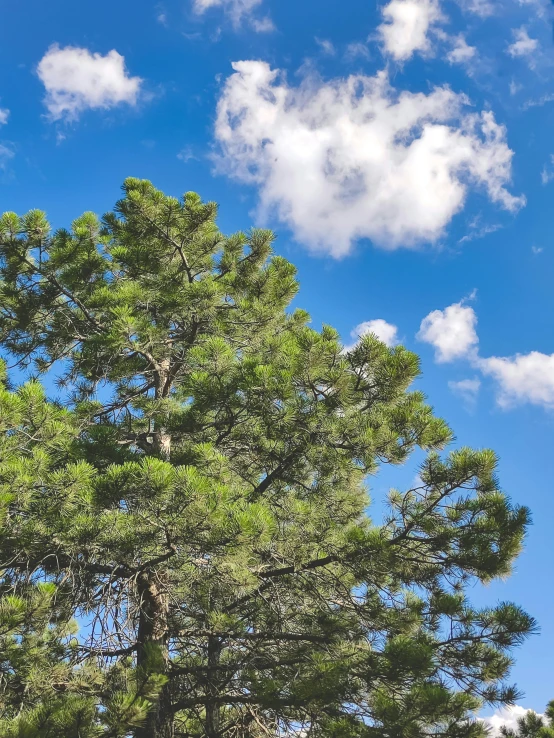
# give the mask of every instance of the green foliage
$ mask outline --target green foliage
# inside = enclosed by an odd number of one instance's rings
[[[530,519],[526,508],[514,506],[498,486],[494,453],[464,449],[438,456],[453,434],[411,386],[420,371],[417,357],[402,347],[389,348],[370,335],[346,353],[333,329],[312,330],[307,313],[288,308],[297,290],[293,265],[272,254],[272,233],[261,230],[225,237],[215,225],[216,208],[190,192],[180,201],[166,196],[147,182],[128,179],[123,198],[101,223],[89,212],[74,222],[70,231],[51,232],[43,213],[5,214],[0,222],[0,346],[36,375],[58,367],[65,408],[47,401],[37,381],[0,393],[0,558],[6,591],[11,597],[42,581],[57,588],[42,625],[31,618],[32,629],[54,633],[44,647],[41,690],[15,701],[2,735],[163,738],[221,738],[229,732],[245,737],[306,731],[322,738],[425,738],[479,738],[484,729],[471,715],[483,702],[512,703],[518,692],[506,683],[514,647],[535,628],[532,618],[510,602],[485,610],[474,608],[465,596],[469,584],[508,575]],[[417,488],[390,492],[387,518],[379,525],[368,519],[367,478],[383,464],[402,464],[417,447],[428,452]],[[78,638],[64,632],[75,617],[83,624]]]

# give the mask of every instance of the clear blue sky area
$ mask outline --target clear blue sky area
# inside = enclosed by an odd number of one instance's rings
[[[225,232],[268,224],[278,235],[276,250],[297,264],[301,288],[296,303],[311,312],[314,326],[335,325],[348,345],[366,330],[373,330],[389,343],[401,342],[421,354],[423,375],[418,384],[454,429],[459,444],[494,448],[500,456],[500,481],[513,500],[530,506],[535,521],[511,579],[473,592],[479,605],[509,599],[522,603],[538,620],[542,630],[519,650],[513,674],[526,696],[521,704],[541,711],[554,694],[553,482],[554,476],[554,246],[552,237],[554,180],[554,53],[551,0],[391,0],[380,4],[363,0],[177,0],[2,2],[0,20],[0,210],[46,209],[54,226],[64,226],[86,209],[101,213],[113,206],[125,176],[147,178],[174,196],[191,189],[220,204],[220,225]],[[388,486],[411,485],[416,470],[413,465],[384,471],[371,482],[377,515]]]

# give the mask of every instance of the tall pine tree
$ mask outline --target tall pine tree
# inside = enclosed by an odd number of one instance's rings
[[[0,468],[2,498],[0,552],[5,592],[23,598],[28,587],[53,587],[45,628],[65,628],[75,618],[82,626],[78,639],[53,631],[53,645],[44,642],[43,680],[68,721],[84,704],[81,735],[148,738],[304,735],[339,738],[418,738],[428,735],[468,738],[484,735],[470,713],[483,702],[509,703],[518,693],[506,683],[513,648],[534,628],[533,619],[508,602],[483,611],[466,599],[466,586],[509,574],[530,517],[499,490],[494,452],[460,449],[443,458],[437,454],[453,437],[448,427],[410,386],[420,371],[417,357],[402,347],[389,348],[370,335],[346,353],[334,329],[313,330],[305,312],[288,308],[297,290],[293,265],[272,254],[273,233],[259,229],[226,237],[216,228],[216,206],[188,192],[181,201],[158,192],[149,182],[127,179],[123,198],[101,222],[90,212],[53,234],[42,212],[3,215],[0,227],[0,346],[12,362],[41,376],[52,367],[59,372],[65,410],[45,401],[35,381],[14,393],[5,388],[6,403],[36,392],[36,407],[2,426],[8,457]],[[429,452],[416,487],[390,493],[387,517],[380,525],[369,521],[366,478],[382,464],[401,464],[416,447]],[[35,721],[25,734],[4,709],[18,736],[51,736]],[[19,700],[21,710],[45,708],[37,692],[31,705]],[[50,676],[50,664],[66,676]]]

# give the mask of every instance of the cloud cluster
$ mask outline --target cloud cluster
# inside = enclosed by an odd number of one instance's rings
[[[432,50],[429,33],[432,28],[443,20],[438,0],[391,0],[382,10],[384,21],[378,28],[385,52],[398,61],[408,60],[415,52],[428,53]]]
[[[461,359],[467,360],[473,368],[494,379],[497,390],[497,401],[500,406],[506,408],[519,404],[528,403],[548,408],[554,408],[554,354],[550,355],[535,351],[525,354],[518,354],[508,357],[481,357],[477,349],[479,340],[476,331],[477,317],[473,308],[462,303],[456,303],[443,310],[435,310],[423,319],[417,338],[432,345],[435,349],[435,358],[439,364]],[[451,382],[451,388],[455,391],[472,391],[471,385],[464,380],[465,384]]]
[[[10,112],[8,109],[4,108],[0,108],[0,125],[5,125],[8,121],[9,116]]]
[[[52,120],[74,120],[86,109],[110,108],[122,103],[133,105],[137,103],[142,81],[140,77],[131,77],[127,74],[124,57],[114,50],[103,56],[98,53],[91,53],[87,48],[67,47],[61,48],[57,45],[52,45],[38,64],[37,73],[46,90],[45,104]]]
[[[350,335],[353,340],[352,344],[345,346],[345,350],[348,351],[352,349],[364,335],[373,334],[381,341],[390,347],[394,346],[398,344],[398,327],[382,319],[373,319],[375,320],[365,321],[356,326],[351,332]]]
[[[506,142],[506,132],[489,111],[478,113],[468,110],[466,98],[443,86],[426,93],[399,92],[392,88],[384,71],[373,77],[358,75],[326,82],[308,77],[297,87],[290,86],[282,75],[263,61],[241,61],[233,64],[234,72],[227,80],[218,104],[215,137],[220,147],[219,168],[240,181],[258,186],[262,219],[272,210],[292,229],[296,238],[311,248],[340,258],[349,252],[355,239],[366,238],[385,248],[410,247],[439,240],[453,216],[463,208],[469,188],[479,188],[503,208],[515,212],[525,201],[509,193],[512,153]]]

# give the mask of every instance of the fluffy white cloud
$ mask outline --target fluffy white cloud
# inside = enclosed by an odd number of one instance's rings
[[[502,708],[492,716],[484,718],[482,722],[490,729],[489,738],[501,738],[501,728],[505,728],[513,730],[517,730],[518,724],[518,719],[524,716],[531,711],[520,706],[515,705]]]
[[[448,62],[459,64],[465,64],[475,57],[476,53],[476,47],[468,45],[463,35],[461,34],[452,39],[453,45],[447,56]]]
[[[537,48],[539,44],[538,40],[530,37],[529,36],[526,28],[523,25],[521,28],[512,30],[515,41],[507,47],[508,54],[513,57],[523,57],[532,54]]]
[[[438,0],[392,0],[382,10],[383,17],[385,22],[379,26],[378,30],[382,40],[385,51],[398,61],[408,60],[415,52],[428,53],[431,49],[431,43],[429,37],[430,29],[443,19]]]
[[[8,109],[4,108],[0,108],[0,125],[3,125],[7,123],[9,116],[10,112]]]
[[[475,404],[481,384],[480,380],[477,377],[472,379],[466,379],[458,381],[449,381],[448,385],[452,392],[462,398],[462,399],[467,405],[472,406]]]
[[[475,327],[477,322],[477,317],[474,310],[461,302],[449,306],[444,310],[435,310],[425,317],[421,323],[417,336],[418,340],[431,344],[435,349],[435,358],[438,363],[444,363],[463,358],[467,358],[475,354],[478,338]]]
[[[554,408],[554,354],[549,355],[535,351],[525,354],[517,354],[512,357],[492,357],[478,360],[478,366],[485,375],[490,375],[496,380],[498,387],[498,403],[503,407],[508,407],[526,402],[545,407]]]
[[[196,12],[200,14],[211,8],[218,7],[224,10],[231,19],[234,25],[240,25],[246,17],[248,18],[251,26],[258,32],[268,32],[275,29],[272,22],[268,17],[260,18],[253,17],[252,14],[261,4],[263,0],[194,0],[193,6]]]
[[[362,336],[372,333],[376,335],[378,339],[390,347],[394,346],[399,342],[397,337],[398,331],[398,327],[382,319],[376,319],[368,321],[362,322],[351,331],[350,335],[354,342],[346,347],[345,345],[345,350],[351,350],[356,344]]]
[[[71,120],[76,119],[81,112],[89,108],[95,109],[112,107],[122,103],[133,105],[137,103],[142,81],[139,77],[131,77],[127,74],[124,57],[113,49],[104,56],[84,48],[70,47],[61,48],[57,45],[52,45],[39,63],[36,71],[46,90],[45,104],[53,121],[64,118]]]
[[[340,257],[348,253],[355,239],[366,237],[386,249],[437,241],[454,215],[463,208],[469,186],[481,186],[491,199],[512,212],[524,204],[525,199],[511,195],[505,188],[510,181],[512,152],[507,145],[505,128],[495,122],[492,112],[467,112],[467,99],[445,87],[426,93],[396,92],[390,85],[385,71],[373,77],[358,75],[325,83],[309,77],[298,87],[291,86],[263,61],[243,61],[232,64],[235,72],[228,78],[218,104],[215,136],[221,147],[220,169],[242,181],[259,187],[261,216],[265,218],[272,209],[308,247]]]

